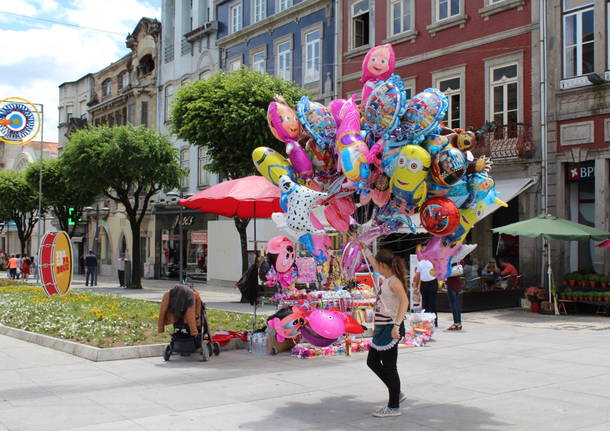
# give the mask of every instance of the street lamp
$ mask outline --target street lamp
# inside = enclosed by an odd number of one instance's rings
[[[179,283],[182,284],[184,279],[183,276],[183,209],[182,205],[178,205],[179,207],[179,220],[178,218],[179,229]],[[183,199],[183,194],[182,189],[179,194],[174,192],[165,193],[167,197],[171,197],[173,201],[178,201],[178,198]]]

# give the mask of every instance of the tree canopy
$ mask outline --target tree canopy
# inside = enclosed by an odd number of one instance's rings
[[[0,173],[0,218],[5,222],[13,221],[16,226],[22,253],[29,253],[28,245],[33,229],[37,222],[39,217],[38,208],[38,193],[30,187],[26,179],[24,172],[12,170],[2,170]]]
[[[180,88],[174,101],[170,119],[172,131],[175,135],[193,145],[207,147],[212,162],[206,167],[211,171],[232,179],[240,178],[257,172],[251,160],[252,150],[260,146],[270,146],[284,153],[285,145],[273,137],[267,125],[266,119],[267,107],[276,94],[282,95],[288,103],[293,104],[306,93],[291,82],[246,68],[235,71],[227,72],[221,71],[216,73],[209,78],[186,84]]]
[[[69,226],[70,208],[73,208],[72,217],[77,218],[82,214],[83,207],[91,204],[95,199],[96,194],[100,192],[99,189],[92,189],[82,182],[69,180],[66,171],[62,157],[57,159],[52,159],[44,160],[42,170],[43,174],[42,178],[43,184],[43,200],[44,208],[51,208],[60,225],[61,229],[67,232],[71,237],[78,225]],[[37,162],[31,164],[25,173],[26,179],[32,189],[37,190],[39,186],[39,182],[40,164]]]
[[[132,287],[141,289],[140,256],[140,226],[148,208],[151,197],[160,190],[177,188],[184,172],[179,165],[177,151],[167,137],[154,130],[143,127],[126,126],[115,127],[99,126],[81,130],[72,135],[61,157],[69,181],[82,183],[82,186],[101,194],[123,205],[132,231]]]

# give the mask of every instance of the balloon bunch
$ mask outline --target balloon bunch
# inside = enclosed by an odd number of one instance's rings
[[[293,110],[279,95],[268,107],[268,123],[274,136],[286,144],[288,159],[270,148],[258,147],[251,156],[258,171],[281,189],[283,214],[274,214],[273,220],[287,235],[299,240],[320,263],[327,255],[314,241],[315,237],[325,234],[325,226],[345,233],[355,222],[353,216],[358,206],[373,204],[372,221],[364,226],[374,232],[373,239],[405,227],[415,232],[418,216],[421,227],[434,236],[417,254],[433,261],[437,278],[444,279],[468,232],[484,214],[487,207],[493,204],[507,206],[499,198],[490,174],[491,160],[484,156],[475,158],[470,151],[477,143],[476,135],[468,131],[447,128],[442,122],[448,109],[448,98],[437,89],[429,88],[408,99],[400,76],[394,74],[395,55],[391,44],[385,44],[371,49],[365,56],[362,67],[362,103],[358,105],[354,98],[332,100],[327,107],[302,96]],[[363,237],[356,238],[347,246],[342,269],[349,278],[361,259],[359,244],[372,239],[364,230]]]
[[[311,308],[306,306],[295,306],[293,307],[283,307],[267,319],[267,324],[276,331],[276,339],[281,342],[288,338],[295,338],[299,335],[308,342],[317,346],[324,347],[331,344],[344,334],[360,334],[365,330],[355,319],[345,312],[333,309],[328,310],[324,309]]]

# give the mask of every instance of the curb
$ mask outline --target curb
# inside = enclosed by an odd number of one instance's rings
[[[6,335],[20,340],[29,342],[76,356],[92,361],[97,362],[154,357],[161,357],[165,348],[168,343],[121,347],[105,348],[100,348],[57,338],[20,329],[10,327],[0,324],[0,335]],[[226,345],[221,347],[221,351],[241,349],[245,348],[248,344],[239,339],[233,339]]]

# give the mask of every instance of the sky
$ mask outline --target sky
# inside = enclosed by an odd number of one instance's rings
[[[44,104],[44,141],[57,142],[59,90],[58,86],[64,82],[76,80],[84,75],[101,69],[128,53],[125,43],[126,35],[132,31],[141,17],[161,18],[161,0],[0,0],[0,40],[3,48],[0,52],[0,100],[10,97],[22,97],[34,103]]]

